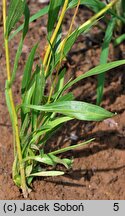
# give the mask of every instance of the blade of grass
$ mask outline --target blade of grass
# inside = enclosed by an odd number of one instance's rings
[[[30,119],[29,114],[26,114],[24,121],[21,126],[20,131],[20,137],[22,144],[23,142],[22,143],[23,139],[25,139],[26,134],[27,136],[28,129],[30,125]]]
[[[83,5],[88,6],[86,7],[92,8],[93,11],[97,13],[98,12],[105,7],[105,4],[104,3],[99,1],[100,0],[80,0],[80,4]],[[75,7],[76,7],[78,0],[73,0],[69,3],[68,8],[69,9]]]
[[[51,176],[57,176],[64,175],[64,172],[60,171],[43,171],[41,172],[36,173],[32,173],[28,176],[40,176],[44,177]]]
[[[42,126],[38,129],[36,130],[34,135],[29,144],[35,143],[38,139],[40,137],[47,132],[48,132],[57,127],[58,125],[59,127],[62,123],[67,122],[73,119],[74,118],[66,117],[62,117],[58,118],[52,121],[46,122],[48,123]]]
[[[63,153],[77,148],[82,147],[85,145],[86,145],[96,139],[94,138],[93,138],[89,140],[79,144],[74,145],[64,148],[48,153],[51,154],[55,155]]]
[[[124,41],[125,41],[125,33],[119,36],[119,37],[115,39],[114,44],[114,46],[118,46],[119,45]]]
[[[113,116],[114,114],[108,111],[107,111],[100,107],[95,105],[79,101],[61,101],[57,102],[56,102],[49,104],[41,106],[31,105],[22,105],[25,107],[30,108],[36,110],[48,112],[51,112],[60,113],[67,116],[81,120],[92,121],[98,121],[106,119],[104,118],[109,118]]]
[[[52,34],[52,32],[54,28],[55,23],[56,23],[59,11],[61,6],[62,6],[63,2],[62,0],[50,0],[48,15],[48,22],[47,26],[48,36],[47,34],[49,41]]]
[[[68,170],[69,167],[67,163],[67,162],[69,163],[68,159],[67,161],[64,159],[59,159],[61,158],[54,156],[56,155],[50,154],[43,154],[45,155],[40,156],[42,155],[34,156],[30,156],[23,159],[23,163],[24,162],[31,160],[34,160],[41,163],[52,166],[57,166],[55,165],[60,164],[64,165]]]
[[[62,93],[76,83],[83,79],[91,76],[100,74],[105,72],[116,67],[121,66],[119,65],[123,65],[125,64],[125,60],[121,60],[113,62],[110,63],[102,64],[91,69],[87,72],[84,74],[77,77],[76,79],[72,80],[65,84],[65,86],[60,90],[56,96],[57,99],[58,97],[58,95],[62,94]]]
[[[109,51],[109,45],[111,41],[113,34],[114,26],[115,28],[116,18],[114,17],[113,16],[109,22],[108,26],[107,26],[105,35],[104,40],[102,47],[102,49],[100,57],[100,64],[104,64],[107,63]],[[101,101],[102,101],[103,93],[105,78],[105,73],[102,73],[98,75],[97,93],[97,105],[100,105]]]
[[[37,47],[38,47],[38,44],[36,44],[32,49],[29,56],[25,66],[23,75],[22,84],[22,91],[21,89],[22,93],[23,95],[28,85],[31,78],[31,74],[33,63],[33,62]]]
[[[125,18],[125,1],[123,0],[122,0],[122,5],[123,15]]]
[[[41,104],[43,99],[44,92],[45,86],[45,82],[44,71],[41,69],[40,68],[38,65],[36,68],[36,71],[34,73],[35,79],[34,77],[35,81],[35,88],[33,93],[32,104],[37,105]],[[32,126],[33,130],[36,130],[38,125],[37,126],[38,122],[38,118],[37,120],[38,115],[37,113],[33,111],[32,114]]]
[[[8,81],[6,81],[5,90],[6,103],[7,105],[10,117],[13,129],[13,133],[14,131],[14,123],[13,114],[13,110],[11,104],[10,94],[8,86]],[[14,134],[14,136],[15,136],[15,135]],[[14,143],[15,143],[15,142],[14,141]],[[15,146],[14,147],[15,149]],[[14,154],[15,156],[15,153]]]
[[[58,77],[59,70],[61,66],[61,60],[63,57],[63,53],[66,42],[68,38],[71,33],[72,29],[75,19],[75,18],[77,14],[80,3],[80,0],[78,0],[77,7],[76,8],[72,19],[71,22],[68,32],[64,40],[63,41],[62,47],[61,48],[60,61],[58,65],[55,78],[53,82],[53,85],[51,87],[48,99],[48,103],[49,103],[53,92],[53,90],[56,84],[56,81]],[[47,71],[46,72],[47,74]]]
[[[24,40],[26,35],[28,31],[29,24],[29,20],[30,14],[29,9],[26,3],[24,13],[25,16],[25,19],[23,31],[22,35],[17,51],[14,63],[14,65],[11,78],[10,83],[9,82],[10,88],[13,83],[15,79],[18,66],[19,61],[22,51]]]
[[[46,7],[40,10],[35,14],[32,16],[31,17],[29,20],[29,24],[30,23],[34,21],[48,13],[49,7],[50,6],[46,6]],[[9,40],[13,39],[24,27],[24,24],[23,24],[17,28],[14,32],[15,33],[13,33],[9,36]]]
[[[25,104],[33,104],[31,102],[35,88],[35,82],[32,82],[31,86],[29,88],[25,93],[23,96],[23,98],[22,102]],[[24,113],[22,114],[25,114],[29,112],[29,109],[25,108],[24,106],[21,111]]]
[[[15,25],[19,20],[23,14],[25,7],[26,1],[24,0],[11,0],[10,4],[9,5],[8,16],[6,22],[6,35],[8,38],[10,34]]]
[[[66,11],[68,4],[68,0],[65,0],[64,3],[62,11],[60,15],[60,17],[57,24],[54,32],[50,40],[50,43],[48,46],[45,56],[43,61],[43,65],[45,68],[48,59],[49,57],[49,56],[51,49],[50,44],[53,45],[54,41],[55,41],[56,37],[61,25]],[[45,77],[47,72],[48,71],[45,71]]]

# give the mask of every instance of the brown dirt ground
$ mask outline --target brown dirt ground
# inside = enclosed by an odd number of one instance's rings
[[[117,115],[113,119],[109,119],[99,123],[85,122],[75,120],[67,123],[58,132],[48,144],[48,148],[55,148],[66,145],[69,145],[95,137],[95,141],[81,149],[67,153],[67,156],[74,158],[73,168],[62,177],[48,178],[36,178],[33,183],[32,187],[33,189],[28,199],[42,199],[46,200],[50,199],[68,199],[72,200],[81,199],[93,200],[116,199],[125,199],[125,191],[124,187],[125,183],[125,78],[124,73],[125,67],[120,67],[106,74],[106,82],[102,106],[107,109],[113,112],[117,112]],[[0,199],[23,199],[22,195],[18,188],[13,184],[11,173],[13,158],[12,130],[8,113],[6,106],[4,92],[5,81],[6,77],[5,72],[5,61],[4,50],[2,46],[3,42],[2,30],[2,24],[0,27],[0,106]],[[102,34],[95,26],[92,31],[88,33],[84,36],[80,36],[72,50],[69,56],[69,61],[66,63],[68,68],[67,79],[71,76],[75,77],[85,72],[90,68],[96,66],[99,62],[100,46],[103,36]],[[17,75],[17,80],[13,88],[15,98],[15,102],[19,102],[20,84],[22,76],[22,68],[26,59],[27,54],[29,50],[36,41],[40,41],[40,45],[39,49],[41,53],[45,43],[46,27],[46,15],[45,18],[31,24],[29,33],[26,39],[19,67],[19,71]],[[80,100],[95,103],[96,87],[96,77],[90,78],[80,82],[71,89],[78,100]],[[123,44],[115,50],[111,44],[110,51],[109,60],[121,59],[125,58],[125,45]],[[76,26],[88,18],[92,13],[84,8],[81,8],[75,24]],[[11,43],[11,64],[13,64],[14,56],[18,43],[18,35]],[[41,7],[41,4],[31,3],[30,5],[31,13],[33,13]],[[65,23],[69,23],[70,14],[68,14]],[[65,28],[66,30],[68,25],[67,24]]]

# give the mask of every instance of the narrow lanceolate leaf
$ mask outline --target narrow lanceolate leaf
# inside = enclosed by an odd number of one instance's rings
[[[116,19],[115,17],[111,17],[113,18],[109,21],[105,34],[104,41],[102,45],[102,50],[100,58],[100,64],[105,64],[107,61],[108,55],[109,45],[111,41],[113,33],[113,32],[115,25]]]
[[[30,142],[30,144],[33,143],[35,143],[39,138],[41,136],[47,132],[50,131],[58,126],[60,126],[62,123],[67,122],[73,119],[69,117],[61,117],[59,118],[58,118],[52,121],[50,121],[45,125],[41,126],[38,130],[36,130],[34,135]]]
[[[88,144],[94,140],[96,138],[92,138],[94,139],[91,139],[82,143],[81,143],[74,145],[59,149],[60,150],[56,150],[52,152],[49,153],[55,155],[59,154],[72,150],[76,149],[80,147],[82,147]]]
[[[63,87],[64,83],[64,78],[66,71],[65,67],[60,73],[58,76],[58,80],[57,84],[55,88],[55,92],[57,92]]]
[[[105,4],[99,0],[81,0],[80,2],[81,6],[82,4],[90,8],[95,12],[97,13],[98,12],[103,8],[105,7]],[[78,0],[71,0],[69,4],[68,9],[76,6],[78,2]]]
[[[10,88],[8,86],[8,81],[6,81],[5,92],[6,102],[8,109],[10,117],[12,124],[13,127],[14,125],[14,121],[12,108],[10,98]]]
[[[23,94],[30,81],[31,77],[32,68],[34,60],[34,55],[35,57],[36,50],[38,46],[38,44],[36,44],[32,49],[27,61],[25,66],[24,71],[22,82],[22,92]]]
[[[114,46],[118,46],[120,44],[124,41],[125,41],[125,33],[117,37],[114,41]]]
[[[121,0],[122,8],[124,19],[125,17],[125,1],[123,0]]]
[[[55,1],[51,0],[50,1],[48,16],[48,22],[47,26],[48,34],[48,39],[50,40],[51,35],[55,24],[57,20],[59,11],[61,6],[63,2],[63,0],[53,0]]]
[[[102,49],[100,59],[100,64],[104,64],[107,63],[109,51],[109,45],[111,41],[115,25],[116,21],[116,18],[115,17],[111,17],[113,18],[109,21],[106,31],[103,44],[102,47]],[[105,78],[105,73],[101,73],[103,74],[99,74],[98,77],[97,95],[97,105],[100,105],[101,101],[102,101],[103,93]]]
[[[26,114],[23,124],[21,125],[20,132],[20,137],[21,139],[24,138],[24,137],[27,133],[29,126],[30,122],[30,118],[28,114]]]
[[[99,121],[108,118],[112,117],[114,114],[102,108],[95,105],[83,102],[77,101],[64,101],[60,102],[57,102],[46,105],[40,106],[30,105],[25,107],[27,107],[36,110],[46,111],[47,112],[51,112],[60,113],[70,117],[75,118],[80,120],[93,121]]]
[[[15,26],[15,25],[19,20],[23,14],[25,7],[26,1],[24,0],[11,0],[10,3],[9,7],[7,20],[6,27],[6,36],[8,37],[11,32]]]
[[[34,160],[41,163],[52,166],[54,166],[58,164],[62,164],[63,165],[68,169],[70,165],[71,165],[70,160],[66,159],[68,160],[64,159],[61,159],[56,156],[52,154],[43,154],[45,155],[40,156],[42,155],[34,156],[30,156],[26,158],[23,160],[24,162],[30,160]]]
[[[15,79],[18,66],[18,63],[22,52],[23,44],[23,39],[21,38],[17,51],[14,62],[14,65],[12,74],[10,82],[10,85],[11,87]]]
[[[45,78],[44,73],[40,67],[38,66],[37,65],[36,70],[34,73],[35,79],[35,90],[34,90],[32,103],[35,105],[41,104],[39,103],[42,101],[43,93],[44,95],[45,82]]]
[[[55,162],[51,159],[51,155],[49,158],[49,155],[45,154],[41,157],[41,155],[35,156],[30,156],[23,159],[23,162],[25,162],[29,160],[35,160],[36,161],[44,164],[53,166],[56,165]]]
[[[29,20],[30,14],[29,9],[27,5],[26,3],[24,12],[25,18],[24,26],[23,30],[22,35],[17,51],[14,63],[14,65],[11,78],[10,85],[10,87],[13,83],[15,79],[17,70],[20,57],[22,52],[23,44],[25,37],[28,31],[29,24]]]
[[[51,176],[57,176],[64,175],[64,172],[60,171],[41,171],[43,172],[31,173],[30,176],[40,176],[44,177]]]
[[[30,166],[29,164],[26,168],[26,172],[25,170],[26,173],[26,176],[29,176],[32,171],[33,167],[32,163]]]
[[[29,26],[30,14],[29,8],[27,4],[26,3],[24,12],[25,20],[23,30],[22,38],[24,39],[28,31]]]
[[[84,74],[80,76],[79,76],[75,79],[66,84],[62,90],[60,90],[61,93],[66,90],[73,85],[79,81],[83,79],[91,76],[100,74],[112,69],[121,65],[124,65],[125,64],[125,60],[118,60],[120,61],[115,61],[110,63],[104,64],[102,64],[94,68],[93,68]]]
[[[69,117],[61,117],[59,118],[58,118],[52,121],[50,121],[45,125],[41,126],[38,130],[36,130],[34,135],[30,142],[30,144],[35,143],[39,138],[40,137],[44,134],[50,131],[51,131],[56,128],[60,126],[65,122],[67,122],[73,119]]]
[[[35,87],[35,83],[32,83],[31,87],[26,91],[24,96],[23,97],[23,103],[26,104],[31,104],[31,100],[34,92]],[[25,107],[22,108],[23,113],[25,113],[25,114],[30,110]]]
[[[96,21],[97,23],[97,19],[95,20],[93,19],[92,21],[88,20],[85,24],[83,24],[71,33],[67,39],[65,43],[64,50],[63,49],[63,54],[62,56],[61,48],[64,41],[61,42],[63,43],[60,43],[56,51],[55,58],[55,66],[60,62],[60,58],[62,60],[64,58],[65,58],[72,47],[76,40],[79,36],[81,34],[90,30],[90,26],[91,28],[95,23]]]
[[[35,71],[34,74],[35,88],[33,94],[32,104],[37,105],[39,105],[42,101],[44,92],[45,84],[45,78],[44,73],[41,67],[41,70],[39,66],[37,66]],[[37,127],[37,114],[36,112],[32,112],[32,127],[35,131]]]
[[[43,8],[37,12],[37,13],[30,17],[29,23],[33,22],[34,21],[39,18],[48,13],[49,7],[47,6]],[[24,28],[24,24],[20,25],[14,32],[15,33],[13,33],[9,36],[9,40],[10,40],[16,35]]]

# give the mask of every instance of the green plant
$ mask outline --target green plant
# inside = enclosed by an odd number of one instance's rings
[[[9,6],[7,14],[6,13],[6,0],[3,0],[3,13],[4,33],[7,73],[7,78],[5,90],[6,100],[13,128],[14,146],[14,160],[12,173],[15,184],[22,189],[24,197],[27,197],[30,190],[29,188],[34,176],[53,176],[64,175],[63,171],[57,171],[55,168],[56,164],[60,164],[69,169],[72,164],[72,160],[67,158],[62,159],[57,155],[70,150],[82,146],[93,140],[64,148],[48,153],[44,151],[47,141],[57,130],[65,122],[70,121],[75,118],[77,119],[91,121],[99,121],[113,116],[114,114],[98,106],[84,102],[79,101],[75,101],[72,92],[66,94],[66,90],[70,88],[75,83],[89,76],[102,74],[107,71],[117,66],[125,64],[125,60],[102,64],[90,70],[84,74],[73,80],[70,80],[64,85],[64,78],[66,73],[66,69],[62,69],[61,65],[63,60],[65,59],[72,46],[75,42],[79,35],[84,33],[90,29],[105,13],[113,13],[112,7],[118,0],[114,0],[107,5],[97,0],[86,1],[74,0],[51,0],[49,5],[30,18],[30,14],[28,6],[25,0],[11,0]],[[23,71],[23,75],[21,89],[21,95],[22,103],[15,105],[13,97],[12,88],[18,69],[18,65],[21,54],[24,41],[28,31],[29,22],[45,14],[48,13],[47,38],[47,49],[45,45],[45,55],[41,62],[33,67],[35,55],[39,44],[34,45],[29,55]],[[22,29],[22,34],[16,54],[12,72],[10,66],[10,59],[9,42],[15,34],[11,32],[24,13],[24,24],[15,31],[17,33]],[[76,15],[78,10],[79,4],[83,4],[92,8],[96,13],[94,16],[73,31],[72,29]],[[72,18],[68,33],[64,39],[62,39],[62,26],[66,11],[73,7],[75,8],[75,12]],[[47,79],[51,79],[51,86],[49,90],[49,94],[45,96],[45,88]],[[52,167],[51,171],[47,169],[47,165]],[[17,121],[20,115],[21,122]],[[40,164],[44,164],[46,166],[40,166]],[[58,17],[59,11],[61,16]],[[56,74],[52,75],[54,71]]]
[[[112,8],[112,12],[107,21],[107,28],[105,34],[104,40],[102,45],[102,49],[100,57],[100,64],[106,63],[108,59],[109,50],[109,46],[112,39],[113,40],[115,46],[120,44],[125,38],[125,34],[123,33],[121,36],[122,28],[125,24],[125,1],[123,0],[118,0],[120,1],[116,1],[116,5],[115,3]],[[100,105],[101,101],[102,101],[104,85],[105,83],[105,73],[98,75],[98,79],[97,94],[97,105]],[[111,2],[111,0],[107,1],[110,2]]]

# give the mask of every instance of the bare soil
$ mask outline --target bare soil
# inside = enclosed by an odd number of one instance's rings
[[[117,112],[117,115],[113,118],[97,123],[80,121],[76,120],[66,123],[61,129],[49,142],[47,148],[56,149],[63,146],[70,145],[95,137],[95,141],[91,143],[83,148],[73,151],[68,152],[66,156],[74,158],[74,163],[72,169],[65,174],[64,176],[51,178],[36,178],[33,183],[31,192],[28,199],[44,200],[59,199],[68,199],[72,200],[81,199],[91,200],[118,199],[125,199],[125,191],[124,187],[125,183],[125,77],[124,75],[125,67],[122,66],[107,73],[103,101],[101,105],[105,108],[113,112]],[[0,26],[0,199],[24,199],[19,189],[13,184],[11,172],[13,160],[13,149],[12,130],[6,105],[4,92],[6,75],[4,50],[3,46],[3,29],[1,24]],[[85,72],[99,63],[100,49],[103,37],[103,33],[95,27],[84,36],[80,36],[76,43],[73,47],[66,63],[67,69],[67,73],[66,80],[71,77],[76,77]],[[17,76],[17,79],[13,88],[15,102],[19,102],[20,85],[24,63],[31,47],[38,41],[40,42],[39,51],[41,54],[45,43],[46,28],[47,16],[30,25],[30,30],[25,42]],[[77,100],[95,103],[96,99],[96,91],[97,77],[91,77],[80,82],[72,87],[72,90]],[[125,58],[125,44],[123,44],[116,48],[115,49],[111,44],[110,49],[109,61]],[[80,9],[80,10],[75,23],[76,27],[80,23],[84,22],[92,13],[84,7]],[[13,64],[15,53],[19,40],[19,33],[11,43],[11,66]],[[43,6],[43,4],[35,3],[30,2],[31,15]],[[65,23],[65,30],[67,29],[70,21],[70,17],[73,12],[72,10],[67,16]]]

